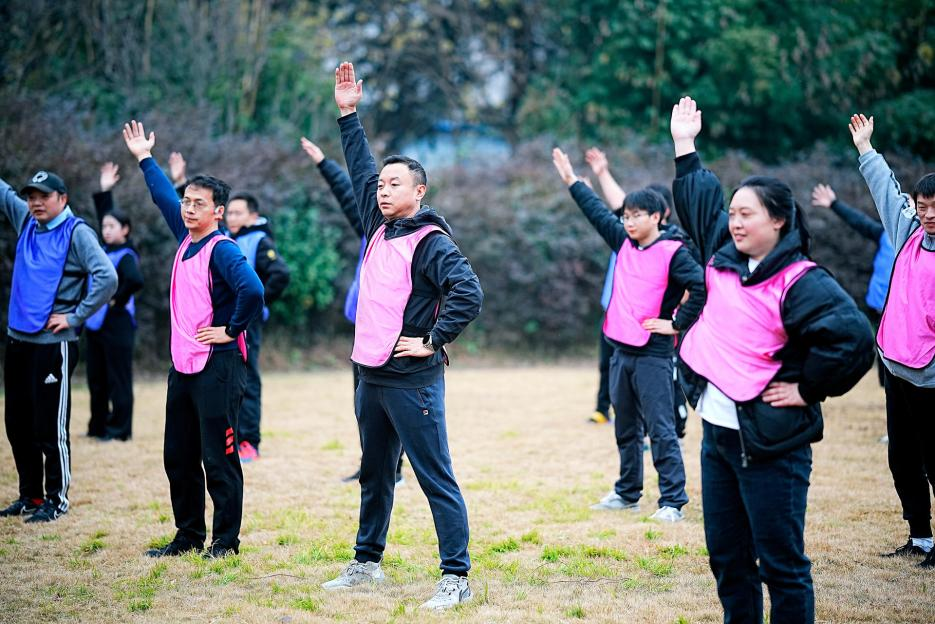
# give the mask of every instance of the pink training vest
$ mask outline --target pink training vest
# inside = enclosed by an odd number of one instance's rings
[[[658,318],[668,282],[670,262],[683,243],[675,240],[658,241],[644,249],[638,249],[628,238],[618,252],[614,270],[612,291],[603,325],[603,334],[620,343],[635,347],[642,347],[648,343],[652,333],[642,328],[642,321],[653,318]]]
[[[743,286],[739,275],[735,271],[714,269],[712,260],[706,268],[707,301],[697,321],[683,337],[679,356],[693,371],[708,380],[735,402],[749,401],[760,395],[780,369],[782,363],[774,357],[785,345],[788,339],[781,316],[783,300],[788,289],[817,264],[804,260],[792,263],[766,281],[750,286]]]
[[[351,358],[354,363],[367,367],[380,367],[389,362],[402,331],[404,311],[412,293],[412,260],[418,244],[432,232],[445,230],[436,225],[424,226],[407,235],[389,239],[385,238],[385,225],[381,225],[371,238],[361,268],[354,344]]]
[[[170,284],[171,354],[174,368],[180,373],[189,374],[199,373],[204,369],[213,347],[199,342],[195,338],[198,328],[211,326],[214,312],[211,299],[212,279],[209,264],[214,247],[222,240],[232,240],[222,235],[213,236],[193,257],[183,261],[184,254],[193,242],[188,234],[180,246],[175,257]],[[236,338],[243,360],[247,359],[244,331]]]
[[[925,230],[920,226],[909,238],[898,253],[893,269],[888,295],[877,336],[878,345],[884,358],[911,368],[924,369],[935,360],[935,252],[926,250],[921,246]]]

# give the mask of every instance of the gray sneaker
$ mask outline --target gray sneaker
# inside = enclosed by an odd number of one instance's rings
[[[355,560],[348,565],[337,578],[322,584],[321,587],[327,590],[333,590],[346,589],[365,584],[378,584],[385,581],[385,576],[379,563],[375,562],[369,562],[363,563]]]
[[[452,574],[444,574],[441,579],[436,585],[436,592],[433,597],[419,607],[422,609],[437,610],[442,610],[449,609],[459,604],[470,600],[473,596],[466,577],[462,577]]]
[[[590,509],[599,510],[623,510],[635,512],[639,512],[640,509],[639,502],[626,503],[615,491],[611,491],[597,503],[590,506]]]
[[[664,506],[658,509],[651,517],[652,519],[664,522],[674,523],[684,520],[684,513],[681,511],[672,507]]]

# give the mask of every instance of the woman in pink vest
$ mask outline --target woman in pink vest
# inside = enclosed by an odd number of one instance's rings
[[[238,552],[243,500],[243,474],[237,450],[236,432],[239,412],[245,388],[247,350],[244,334],[249,323],[262,313],[264,287],[235,242],[218,231],[231,188],[221,180],[201,174],[188,181],[181,202],[173,186],[152,157],[155,135],[146,136],[142,123],[125,124],[123,135],[129,151],[137,158],[152,198],[179,244],[172,269],[170,286],[171,356],[172,364],[168,379],[164,449],[164,460],[177,532],[170,544],[148,550],[150,557],[177,556],[190,551],[201,551],[206,537],[205,514],[205,486],[212,499],[214,510],[211,545],[203,552],[205,557],[219,557]]]
[[[814,622],[814,595],[809,562],[804,550],[804,530],[811,461],[811,443],[822,439],[821,400],[848,392],[872,366],[871,329],[854,302],[829,273],[808,260],[809,236],[802,211],[788,186],[775,178],[756,176],[745,179],[733,194],[726,213],[720,180],[702,166],[693,141],[701,129],[701,112],[687,96],[672,108],[671,131],[675,146],[676,178],[672,188],[679,220],[700,249],[705,266],[707,301],[697,321],[683,336],[680,352],[685,394],[704,422],[701,456],[704,527],[711,566],[727,622],[763,622],[762,582],[770,591],[772,624]]]
[[[909,529],[909,540],[888,556],[924,557],[920,567],[935,568],[935,550],[932,537],[930,488],[935,489],[935,337],[935,173],[928,174],[917,183],[913,197],[903,193],[895,176],[881,154],[875,151],[870,142],[873,130],[873,118],[856,115],[851,118],[850,129],[859,154],[859,166],[872,195],[890,242],[897,251],[888,293],[877,335],[877,344],[885,369],[884,385],[886,397],[889,466]]]

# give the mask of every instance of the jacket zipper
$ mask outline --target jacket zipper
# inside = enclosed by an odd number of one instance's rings
[[[748,467],[748,456],[745,449],[744,438],[743,439],[742,428],[739,422],[739,416],[744,410],[739,406],[737,407],[738,417],[738,433],[741,450],[741,456],[742,464],[743,469]]]

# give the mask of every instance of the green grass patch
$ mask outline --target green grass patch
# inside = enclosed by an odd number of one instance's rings
[[[541,556],[542,560],[550,563],[557,562],[562,558],[569,557],[575,554],[575,550],[573,548],[565,546],[550,546],[546,545],[543,549]]]
[[[504,481],[490,480],[477,480],[468,482],[463,486],[465,490],[473,491],[520,491],[521,485],[515,480]]]
[[[520,550],[520,543],[515,538],[511,537],[504,540],[492,544],[486,548],[486,552],[493,554],[497,554],[509,552],[514,552]]]
[[[138,579],[122,581],[117,585],[116,596],[118,600],[126,601],[128,610],[133,613],[148,611],[152,606],[156,593],[164,584],[163,577],[167,569],[167,563],[161,562],[154,565],[149,572]]]
[[[695,551],[695,555],[703,557],[708,557],[709,555],[708,549],[704,546],[700,546],[702,547],[698,547]]]
[[[58,541],[61,539],[59,535],[54,533],[45,534],[40,536],[40,540],[45,541]],[[15,539],[11,538],[7,543],[12,544],[16,543]]]
[[[585,557],[592,558],[609,558],[619,561],[623,561],[627,560],[627,554],[620,550],[608,547],[599,546],[584,546],[582,549],[582,553]]]
[[[603,540],[610,539],[616,536],[617,532],[613,529],[601,529],[590,533],[590,536],[596,539]]]
[[[584,608],[580,605],[575,605],[565,610],[564,614],[568,617],[578,619],[584,619],[586,615]]]
[[[311,597],[301,597],[293,600],[291,604],[295,608],[308,612],[317,612],[321,607],[321,602]]]
[[[675,544],[668,546],[659,548],[659,555],[673,559],[688,554],[688,549],[680,544]]]
[[[156,549],[165,547],[172,541],[174,537],[174,533],[168,533],[161,536],[154,538],[148,543],[148,547],[152,549]]]
[[[651,557],[637,557],[637,563],[638,567],[654,576],[661,577],[669,576],[672,572],[673,566],[670,561],[664,561]]]
[[[52,584],[46,588],[46,592],[51,598],[64,602],[65,604],[75,606],[88,604],[94,597],[92,590],[87,586],[83,584],[72,585],[58,584]]]
[[[300,539],[298,536],[292,533],[287,533],[277,536],[276,541],[277,545],[282,546],[286,546],[295,544],[299,543]]]
[[[541,538],[537,530],[533,530],[528,532],[521,536],[521,542],[526,543],[537,545],[541,545]]]
[[[350,543],[342,541],[320,541],[313,543],[313,545],[295,557],[294,561],[299,564],[306,565],[315,565],[324,563],[349,562],[353,557],[353,549]]]
[[[656,530],[652,529],[647,529],[644,535],[648,541],[653,541],[657,539],[662,536],[662,533]]]
[[[561,573],[567,576],[582,577],[592,579],[617,576],[613,568],[603,562],[577,557],[573,557],[563,562],[559,569]]]
[[[337,439],[333,439],[322,445],[321,450],[330,451],[336,451],[344,449],[344,445]]]
[[[106,545],[102,538],[97,538],[91,537],[79,546],[79,553],[85,555],[90,555],[104,549]]]

